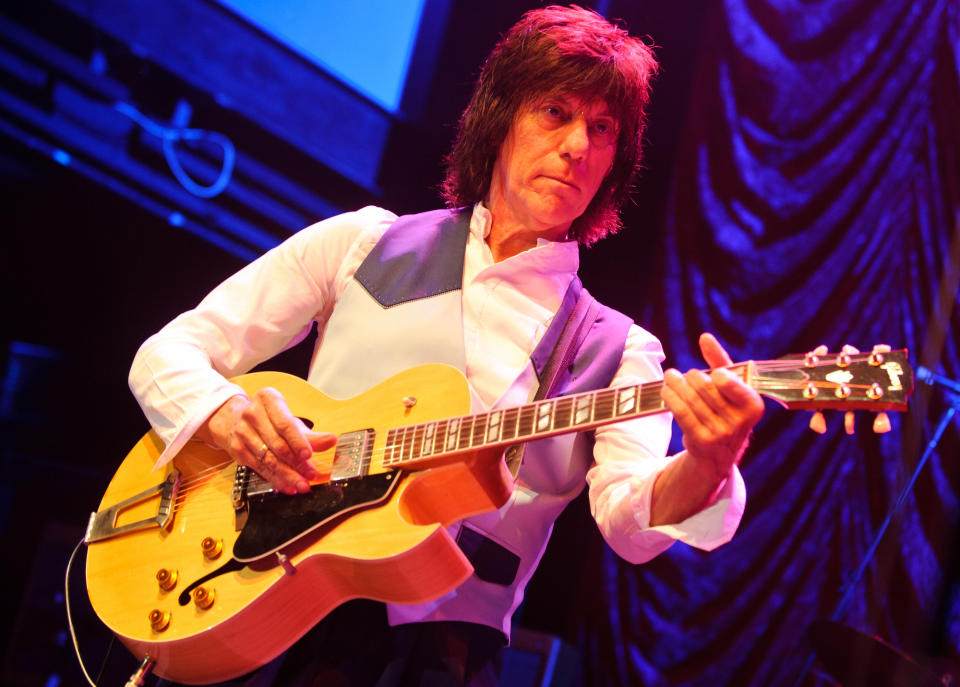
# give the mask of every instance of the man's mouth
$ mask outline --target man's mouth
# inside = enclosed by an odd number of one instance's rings
[[[567,178],[548,174],[544,174],[543,176],[548,179],[566,186],[570,187],[574,189],[579,189],[572,179]]]

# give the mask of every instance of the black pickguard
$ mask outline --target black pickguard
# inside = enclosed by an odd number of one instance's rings
[[[243,562],[250,562],[280,549],[319,527],[328,524],[352,511],[379,503],[386,499],[400,480],[401,472],[390,472],[315,485],[308,494],[287,495],[274,492],[249,497],[249,512],[244,526],[233,548],[233,559]]]

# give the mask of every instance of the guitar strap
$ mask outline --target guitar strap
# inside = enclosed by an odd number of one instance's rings
[[[577,352],[600,313],[601,306],[581,285],[575,276],[567,290],[578,290],[577,300],[539,376],[540,380],[537,392],[532,400],[536,401],[546,399],[554,390],[561,371],[570,366]],[[483,581],[508,587],[515,579],[521,561],[518,555],[465,524],[457,535],[456,542],[473,566],[476,576]],[[506,452],[505,461],[515,480],[522,464],[525,442],[513,446]]]
[[[570,366],[577,352],[600,312],[601,305],[581,286],[575,307],[571,311],[562,331],[541,373],[539,387],[532,401],[538,401],[547,398],[554,390],[561,371]],[[515,480],[522,462],[525,444],[521,443],[508,449],[505,456],[506,463]],[[575,277],[569,288],[580,287],[579,280]]]

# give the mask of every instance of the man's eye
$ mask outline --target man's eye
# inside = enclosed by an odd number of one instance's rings
[[[611,121],[605,120],[600,120],[592,123],[590,127],[590,136],[594,143],[601,146],[606,146],[615,142],[618,134],[617,128]]]
[[[557,105],[542,105],[534,110],[535,116],[541,127],[549,130],[553,130],[564,125],[569,118],[568,114],[563,108]]]
[[[608,119],[602,119],[594,122],[593,125],[596,132],[606,135],[614,134],[617,130],[617,128],[614,123],[614,122]]]

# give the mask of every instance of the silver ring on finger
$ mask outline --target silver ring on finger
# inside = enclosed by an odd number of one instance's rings
[[[265,456],[269,449],[267,444],[263,443],[256,455],[258,461],[262,463]]]

